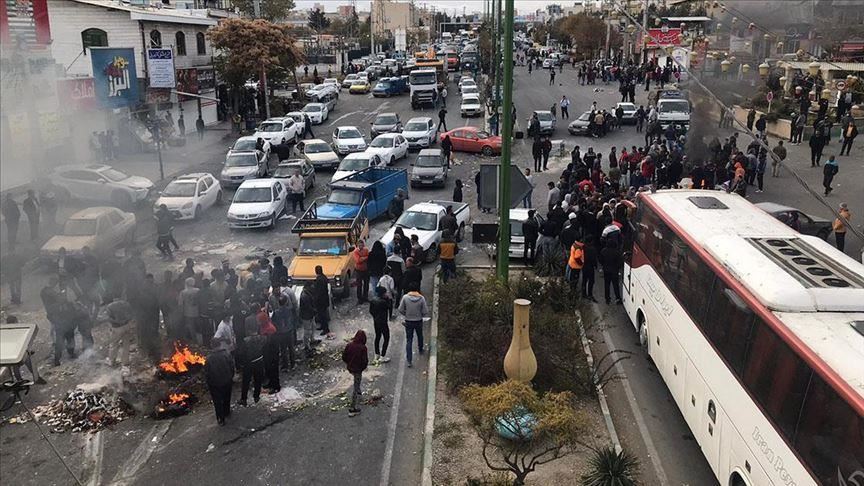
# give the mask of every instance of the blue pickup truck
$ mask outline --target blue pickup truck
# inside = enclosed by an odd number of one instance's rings
[[[365,202],[368,219],[372,220],[386,213],[391,201],[401,188],[407,196],[408,192],[408,175],[405,169],[386,167],[369,167],[341,179],[329,183],[330,193],[325,203],[317,207],[317,217],[321,219],[338,219],[353,218]]]
[[[401,77],[389,77],[380,79],[372,91],[373,97],[388,97],[402,94],[408,92],[408,87],[407,76]]]

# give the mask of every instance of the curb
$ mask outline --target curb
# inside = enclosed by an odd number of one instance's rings
[[[432,486],[431,470],[433,458],[432,453],[432,446],[434,431],[437,376],[437,349],[439,293],[440,277],[439,266],[436,270],[433,288],[432,311],[432,317],[429,344],[429,357],[427,373],[427,399],[424,429],[424,441],[422,467],[422,486]]]
[[[604,419],[605,424],[616,452],[619,453],[623,450],[614,425],[605,395],[600,386],[596,386],[600,406]],[[583,349],[586,355],[586,361],[591,369],[594,365],[594,359],[589,344],[588,339],[582,321],[582,316],[578,309],[575,313],[582,343]]]

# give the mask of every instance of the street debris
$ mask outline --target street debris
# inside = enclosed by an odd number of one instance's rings
[[[100,430],[122,421],[135,414],[134,409],[122,399],[107,391],[101,392],[86,392],[79,389],[67,393],[63,399],[55,399],[44,405],[40,405],[33,410],[34,417],[40,422],[51,427],[51,431],[57,433],[91,431]],[[26,423],[30,421],[30,417],[26,413],[9,420],[9,423]]]

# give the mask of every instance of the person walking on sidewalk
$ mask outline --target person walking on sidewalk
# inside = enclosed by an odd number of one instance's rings
[[[776,156],[776,159],[772,159],[772,177],[778,177],[780,173],[780,167],[782,163],[787,157],[787,149],[783,144],[783,140],[778,141],[778,145],[773,148],[772,151]]]
[[[391,360],[386,355],[390,340],[389,323],[389,315],[392,308],[392,304],[387,296],[388,292],[388,288],[382,285],[374,288],[374,295],[369,304],[369,312],[373,319],[373,324],[375,333],[374,346],[375,358],[373,364],[387,363]],[[382,283],[389,283],[382,279]]]
[[[827,196],[834,190],[831,186],[833,179],[839,171],[839,166],[836,160],[834,155],[831,155],[825,165],[823,169],[823,186],[825,190],[823,195]]]
[[[851,220],[851,215],[846,202],[840,204],[838,211],[842,218],[836,218],[832,226],[834,233],[836,246],[839,251],[844,252],[845,248],[845,238],[847,230],[847,226]]]
[[[196,121],[196,130],[198,137],[199,140],[203,140],[205,129],[205,124],[202,118],[199,116]]]
[[[438,112],[438,116],[439,122],[437,127],[437,131],[442,131],[442,126],[444,132],[448,131],[446,122],[446,118],[447,112],[446,107],[442,107]]]
[[[350,406],[348,413],[349,417],[354,417],[362,411],[358,408],[358,400],[361,395],[361,386],[362,374],[368,366],[368,350],[366,346],[367,339],[365,333],[362,329],[357,331],[352,339],[346,346],[342,354],[342,359],[346,366],[347,371],[353,375],[353,387]]]
[[[412,348],[414,335],[417,334],[418,352],[422,356],[424,353],[423,336],[423,319],[429,315],[426,299],[420,292],[418,283],[410,280],[407,284],[407,292],[401,299],[398,309],[399,313],[404,317],[404,325],[406,332],[406,349],[407,365],[409,368],[413,366],[413,361]]]
[[[205,380],[213,402],[216,417],[218,425],[224,425],[227,417],[231,415],[230,405],[233,383],[233,376],[235,372],[234,361],[228,349],[221,346],[207,354],[204,370]]]
[[[843,129],[842,136],[843,141],[839,155],[844,155],[844,150],[846,151],[845,155],[850,155],[852,144],[854,140],[858,133],[858,129],[854,122],[850,120],[847,124]]]

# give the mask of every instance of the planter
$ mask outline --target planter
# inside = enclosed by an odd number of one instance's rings
[[[791,129],[792,125],[790,120],[780,119],[774,122],[768,122],[766,126],[766,130],[768,134],[788,140],[791,136]],[[745,126],[749,110],[738,105],[733,105],[735,119]],[[756,110],[756,119],[766,113]]]

